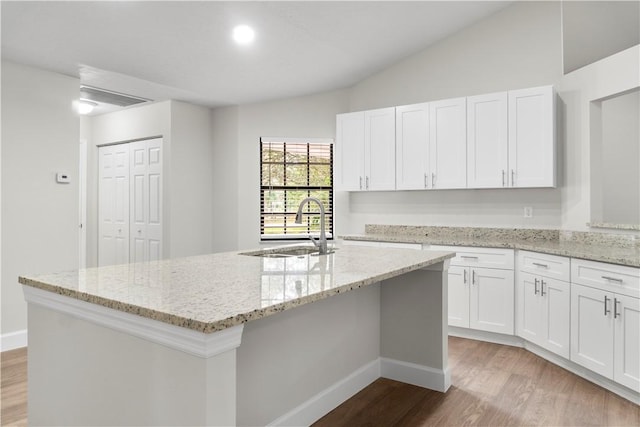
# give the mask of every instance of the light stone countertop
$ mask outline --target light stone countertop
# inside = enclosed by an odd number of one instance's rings
[[[596,261],[635,267],[640,267],[640,247],[618,246],[603,242],[599,243],[592,243],[576,241],[556,240],[535,240],[511,238],[481,237],[452,236],[448,237],[444,236],[434,237],[404,234],[395,234],[391,233],[385,234],[368,233],[340,236],[344,240],[415,243],[423,244],[497,248],[510,248]]]
[[[242,255],[243,251],[212,254],[144,263],[119,265],[32,276],[22,276],[18,279],[21,284],[133,314],[206,333],[210,333],[375,283],[441,262],[453,257],[454,253],[366,247],[339,246],[334,253],[321,256],[315,255],[281,258],[270,258]]]

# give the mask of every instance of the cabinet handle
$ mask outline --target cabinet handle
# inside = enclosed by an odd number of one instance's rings
[[[463,272],[463,283],[466,284],[467,282],[467,272],[466,268]]]
[[[511,171],[511,185],[514,186],[515,186],[515,172],[513,168]]]
[[[435,184],[435,173],[432,172],[431,177],[431,187],[433,188]]]
[[[359,187],[361,191],[362,189],[362,176],[360,176],[359,179]]]
[[[619,283],[623,283],[623,280],[621,279],[608,276],[601,276],[603,279],[616,282]]]
[[[478,259],[478,256],[469,256],[462,255],[459,257],[463,258],[468,259]]]
[[[475,270],[472,270],[472,284],[476,284],[476,278],[475,280],[476,275]]]
[[[543,279],[541,279],[541,296],[545,296],[546,294],[544,290],[545,283]]]
[[[424,188],[428,188],[427,174],[425,171],[424,176]]]
[[[610,301],[610,297],[609,299],[605,294],[604,299],[604,315],[607,316],[610,312],[611,311],[607,309],[607,302]]]
[[[621,313],[620,313],[617,311],[618,307],[618,303],[622,302],[616,299],[618,298],[614,298],[614,319],[616,319],[619,315],[621,318]]]
[[[533,262],[532,264],[539,267],[548,268],[548,265],[546,264],[539,263]]]
[[[534,295],[537,295],[538,293],[538,283],[539,281],[536,277],[534,280]]]
[[[505,187],[505,176],[506,174],[504,168],[502,171],[502,186]]]
[[[368,190],[369,188],[369,176],[366,176],[365,180],[366,184],[365,189]]]

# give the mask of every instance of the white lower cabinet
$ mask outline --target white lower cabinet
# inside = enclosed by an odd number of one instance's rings
[[[469,297],[468,268],[459,266],[450,266],[448,270],[448,324],[452,326],[469,328]]]
[[[427,249],[434,250],[447,250],[456,252],[456,257],[452,259],[448,272],[448,325],[485,331],[513,335],[514,331],[514,295],[513,250],[471,247],[440,246],[432,245]]]
[[[569,258],[535,253],[526,251],[518,251],[518,262],[519,270],[517,278],[517,335],[543,348],[566,358],[570,358],[570,296],[569,269],[570,262]]]
[[[514,331],[514,274],[512,270],[505,270],[485,268],[470,268],[469,273],[471,280],[469,304],[469,327],[473,329],[513,335]]]
[[[595,372],[640,393],[640,300],[637,296],[637,280],[640,276],[640,270],[631,268],[579,260],[572,260],[571,311],[571,360]],[[580,274],[585,271],[597,271],[601,283],[597,283],[596,276]]]

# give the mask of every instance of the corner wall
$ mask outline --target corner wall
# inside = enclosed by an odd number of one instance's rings
[[[79,79],[22,65],[2,61],[2,131],[2,180],[2,266],[1,287],[2,335],[19,333],[27,328],[26,305],[17,277],[22,275],[74,269],[78,267],[79,255],[78,251],[79,199],[78,181],[79,161],[79,118],[72,105],[79,92]],[[67,172],[71,178],[70,184],[57,184],[55,172]],[[7,350],[7,342],[3,339],[2,350]]]

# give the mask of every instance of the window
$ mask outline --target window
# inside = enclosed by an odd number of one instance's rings
[[[327,238],[333,238],[333,139],[321,139],[261,138],[260,220],[261,240],[307,239],[309,235],[318,235],[320,231],[320,213],[318,205],[314,203],[307,203],[304,208],[302,224],[295,224],[295,218],[300,202],[307,197],[314,197],[321,201],[325,209],[325,227]]]

